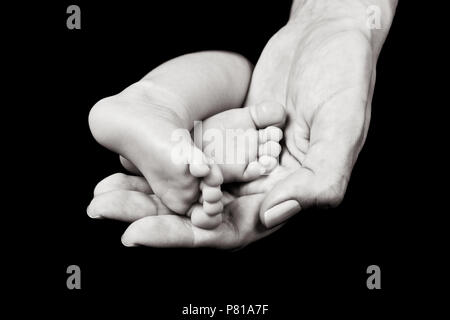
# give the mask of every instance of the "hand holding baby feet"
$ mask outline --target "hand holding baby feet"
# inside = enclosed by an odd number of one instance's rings
[[[179,118],[175,112],[170,112],[170,107],[164,107],[148,102],[144,105],[139,99],[132,96],[128,97],[127,105],[119,100],[124,99],[119,95],[103,100],[95,105],[90,114],[90,126],[96,140],[110,149],[126,157],[143,175],[149,182],[156,195],[173,211],[179,214],[185,214],[192,204],[196,202],[199,196],[199,179],[208,174],[210,169],[206,163],[202,162],[203,156],[202,151],[195,147],[190,137],[188,130],[184,129]],[[127,90],[120,95],[127,95]],[[179,135],[184,130],[187,134]]]
[[[247,91],[252,69],[251,63],[242,56],[230,52],[206,51],[183,55],[168,61],[153,70],[142,79],[114,96],[100,100],[92,109],[89,116],[90,128],[94,137],[99,143],[123,156],[122,161],[124,166],[142,174],[146,178],[154,192],[168,208],[179,214],[185,214],[199,198],[199,179],[208,175],[210,167],[202,161],[203,151],[196,147],[190,137],[190,132],[196,120],[201,120],[225,110],[242,106]],[[176,155],[176,150],[183,152]],[[196,160],[192,163],[191,156]]]
[[[282,105],[270,102],[266,102],[258,105],[245,108],[234,109],[222,112],[205,120],[201,128],[200,134],[202,140],[195,136],[199,133],[198,126],[194,131],[194,140],[197,146],[203,149],[204,153],[216,164],[212,164],[209,174],[204,177],[200,184],[201,194],[200,201],[201,205],[196,205],[189,211],[193,225],[206,229],[216,228],[222,221],[223,204],[221,186],[222,182],[237,182],[250,181],[256,179],[262,175],[270,173],[278,164],[278,157],[281,151],[281,147],[279,143],[283,136],[282,130],[275,125],[282,126],[285,120],[285,111]]]

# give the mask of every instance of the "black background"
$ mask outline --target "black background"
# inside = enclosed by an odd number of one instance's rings
[[[385,306],[399,303],[398,299],[408,293],[414,295],[424,277],[412,276],[412,270],[420,272],[418,253],[426,245],[421,239],[427,226],[424,222],[418,229],[414,213],[423,209],[416,189],[424,136],[416,123],[421,117],[422,104],[420,68],[416,63],[421,54],[415,40],[421,38],[423,48],[427,44],[426,29],[418,27],[411,13],[420,9],[407,2],[400,3],[389,35],[378,62],[371,124],[367,140],[356,165],[343,204],[335,210],[303,212],[278,232],[236,253],[209,249],[176,249],[124,248],[119,239],[126,227],[124,223],[90,220],[85,212],[96,183],[112,173],[123,171],[116,155],[97,144],[90,134],[87,119],[90,108],[101,98],[115,94],[140,78],[162,62],[184,53],[213,49],[234,51],[243,54],[255,64],[266,42],[287,20],[291,1],[166,1],[119,1],[115,3],[104,1],[62,1],[39,5],[40,15],[34,15],[40,22],[27,43],[27,56],[38,69],[28,75],[36,89],[29,115],[38,114],[47,121],[39,125],[40,140],[28,146],[38,160],[35,170],[41,172],[40,181],[33,183],[32,215],[38,222],[34,228],[38,235],[15,255],[29,262],[25,266],[39,265],[37,290],[45,291],[46,302],[38,306],[50,312],[56,304],[71,312],[94,308],[101,312],[143,311],[148,319],[182,318],[181,309],[184,305],[270,304],[270,314],[264,318],[284,319],[310,308],[316,313],[364,308],[366,313],[383,312]],[[82,272],[82,290],[66,289],[66,267],[72,264],[80,265]],[[66,25],[66,9],[71,3],[81,6],[82,30],[67,30]],[[380,265],[382,273],[382,290],[368,290],[366,268],[372,264]],[[19,287],[19,291],[28,292],[27,287]]]

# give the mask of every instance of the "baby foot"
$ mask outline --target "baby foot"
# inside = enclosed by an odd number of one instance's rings
[[[117,103],[114,97],[102,100],[94,106],[90,113],[89,120],[92,133],[98,142],[124,156],[134,164],[146,178],[154,192],[168,208],[179,214],[186,214],[193,203],[197,202],[200,194],[199,187],[200,178],[207,176],[211,170],[202,153],[194,144],[188,131],[179,128],[186,128],[187,124],[172,108],[155,104],[144,103],[139,100],[127,102],[130,104],[124,107],[123,102]]]
[[[223,175],[224,183],[233,182],[242,182],[254,180],[263,174],[269,173],[278,163],[277,159],[281,151],[281,147],[279,143],[283,136],[282,130],[277,127],[284,123],[286,115],[285,109],[281,104],[273,102],[266,102],[252,106],[246,108],[232,109],[217,114],[209,118],[202,123],[201,133],[202,138],[200,142],[194,129],[194,140],[197,146],[203,150],[204,154],[218,165]]]
[[[246,108],[234,109],[223,112],[209,118],[203,122],[201,130],[202,139],[198,139],[194,129],[194,140],[197,146],[202,148],[205,155],[217,163],[212,165],[210,173],[203,179],[200,185],[202,195],[200,201],[204,206],[194,206],[191,215],[191,220],[193,224],[201,228],[210,229],[214,228],[222,222],[222,216],[223,206],[220,185],[224,182],[240,182],[253,180],[264,174],[270,173],[278,164],[278,157],[281,151],[280,141],[283,135],[282,130],[275,126],[280,126],[285,122],[286,112],[281,104],[270,102],[266,102]]]

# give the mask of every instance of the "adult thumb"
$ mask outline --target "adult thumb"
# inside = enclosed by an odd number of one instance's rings
[[[286,221],[293,216],[301,211],[311,207],[334,207],[340,204],[345,193],[346,183],[345,179],[328,175],[318,174],[307,168],[302,167],[285,179],[277,183],[272,190],[268,193],[261,206],[260,211],[260,221],[268,228],[272,228]]]

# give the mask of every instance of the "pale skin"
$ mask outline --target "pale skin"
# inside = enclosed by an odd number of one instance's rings
[[[290,217],[312,206],[328,207],[338,205],[343,199],[353,166],[364,143],[370,120],[371,103],[375,81],[376,62],[393,18],[397,2],[393,0],[375,0],[371,1],[355,0],[341,1],[317,0],[313,1],[294,1],[289,22],[273,36],[266,46],[254,70],[246,104],[254,105],[261,101],[275,101],[287,106],[288,119],[284,133],[286,143],[282,151],[280,165],[269,175],[243,185],[236,190],[225,206],[223,223],[212,231],[194,227],[186,218],[169,214],[161,215],[165,209],[139,200],[148,190],[144,179],[122,175],[116,175],[108,178],[99,184],[103,193],[94,195],[93,209],[106,218],[120,219],[132,222],[122,237],[122,242],[128,246],[140,245],[155,246],[207,246],[221,248],[240,248],[275,231]],[[382,29],[378,30],[368,29],[366,23],[366,8],[370,5],[377,5],[381,9]],[[113,199],[118,195],[128,194],[131,190],[136,193],[122,201]]]
[[[208,159],[212,159],[217,165],[212,165],[210,174],[201,180],[200,184],[201,194],[200,202],[203,206],[193,205],[186,215],[191,216],[191,221],[195,226],[208,229],[214,228],[220,225],[223,219],[223,206],[226,202],[220,188],[222,183],[251,181],[271,172],[278,164],[278,157],[281,151],[280,141],[283,135],[281,129],[274,126],[281,126],[285,120],[285,110],[282,105],[271,102],[263,102],[249,107],[226,110],[210,117],[204,121],[202,126],[203,136],[203,143],[198,146],[204,153]],[[228,136],[231,131],[236,135]]]
[[[121,160],[125,167],[144,176],[160,202],[173,212],[190,216],[194,225],[209,229],[218,226],[222,221],[223,205],[221,183],[233,181],[251,181],[271,171],[281,150],[279,143],[282,137],[282,130],[274,126],[284,124],[285,110],[282,105],[271,102],[263,102],[247,108],[240,108],[245,98],[253,66],[243,57],[230,52],[210,51],[184,55],[168,61],[155,69],[138,82],[116,95],[99,101],[91,110],[89,120],[91,131],[98,142],[122,155]],[[233,151],[245,157],[224,163],[217,149],[223,145],[227,148],[226,153]],[[189,133],[194,128],[194,122],[208,118],[202,125],[204,140],[200,135],[195,144]],[[232,139],[223,142],[231,128],[238,133],[245,145]],[[202,206],[193,206],[201,193]],[[216,139],[206,139],[211,132],[215,133]]]

